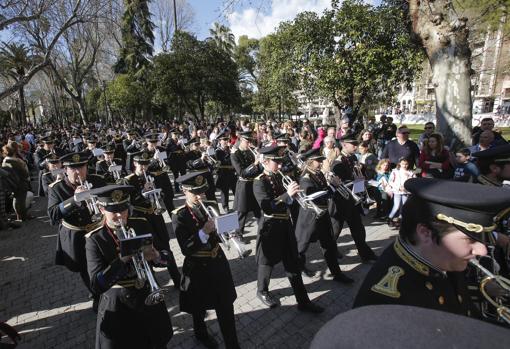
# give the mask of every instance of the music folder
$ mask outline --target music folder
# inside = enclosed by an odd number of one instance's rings
[[[138,235],[134,237],[129,238],[120,240],[120,252],[122,257],[132,255],[137,253],[141,251],[143,247],[152,245],[153,238],[151,234],[146,234],[142,235]]]
[[[104,155],[104,153],[103,149],[99,148],[94,148],[92,151],[92,152],[95,157],[102,156]]]
[[[109,168],[109,172],[116,172],[114,171],[120,172],[122,169],[122,165],[110,165]]]
[[[239,229],[238,213],[236,212],[232,212],[234,213],[227,214],[220,216],[216,217],[215,222],[216,229],[218,234],[223,234],[231,232]]]

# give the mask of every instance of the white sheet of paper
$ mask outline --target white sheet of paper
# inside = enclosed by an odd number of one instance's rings
[[[167,155],[165,151],[160,151],[156,154],[158,154],[158,160],[163,160],[167,159]]]
[[[113,172],[116,171],[120,172],[122,169],[122,165],[113,165],[109,166],[109,172]]]
[[[82,139],[78,138],[73,140],[73,144],[76,145],[82,143]]]
[[[354,194],[360,193],[365,191],[365,180],[363,179],[356,179],[353,184],[353,188],[352,190]]]
[[[375,180],[369,180],[368,183],[369,186],[377,187],[379,183]]]
[[[102,156],[104,155],[103,149],[99,148],[96,148],[92,150],[92,152],[95,157]]]
[[[220,216],[215,219],[215,223],[216,229],[218,234],[222,234],[234,231],[235,230],[239,229],[239,224],[238,215],[237,211],[232,213]]]

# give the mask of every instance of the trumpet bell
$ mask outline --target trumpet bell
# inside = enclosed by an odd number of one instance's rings
[[[159,289],[153,291],[146,297],[145,302],[146,305],[149,306],[155,305],[160,303],[164,301],[164,297],[167,292],[168,294],[168,289],[163,288],[159,288]]]

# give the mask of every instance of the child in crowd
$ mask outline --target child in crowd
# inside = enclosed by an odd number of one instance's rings
[[[390,174],[390,163],[389,159],[380,160],[376,167],[376,172],[377,190],[374,196],[377,202],[377,212],[375,218],[385,219],[389,212],[390,208],[391,201],[393,194],[391,188],[389,184]]]
[[[395,217],[407,200],[409,194],[405,188],[404,189],[404,184],[409,178],[413,178],[415,176],[413,171],[409,169],[410,165],[409,159],[404,158],[400,158],[396,169],[392,170],[389,180],[389,184],[391,188],[393,195],[393,207],[388,217],[388,223],[390,227],[398,227],[398,219],[394,220]]]
[[[456,165],[453,179],[456,181],[469,182],[473,182],[473,180],[477,178],[480,174],[479,170],[475,164],[471,162],[471,151],[467,148],[463,148],[456,153]]]
[[[376,176],[376,167],[378,163],[377,156],[370,152],[370,146],[369,142],[361,142],[358,147],[358,152],[357,156],[358,160],[363,166],[366,180],[374,179]]]

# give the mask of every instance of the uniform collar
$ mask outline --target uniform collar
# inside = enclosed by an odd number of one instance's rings
[[[398,256],[405,262],[410,266],[421,274],[426,276],[430,276],[432,274],[438,274],[446,278],[446,272],[445,272],[434,266],[431,263],[421,256],[419,256],[413,248],[399,237],[398,237],[395,242],[393,247]]]
[[[501,187],[502,185],[502,183],[500,183],[484,175],[481,175],[477,177],[477,179],[481,184],[485,185]]]

